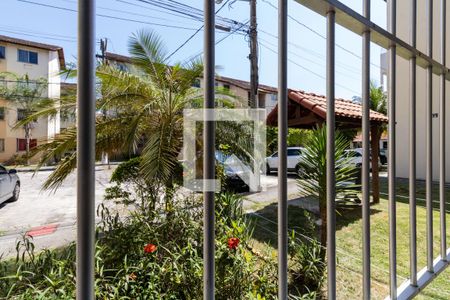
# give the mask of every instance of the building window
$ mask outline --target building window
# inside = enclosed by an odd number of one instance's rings
[[[117,67],[118,69],[123,72],[127,72],[129,71],[127,66],[125,64],[119,63],[118,62]]]
[[[17,151],[26,151],[26,139],[17,139]],[[30,150],[35,148],[37,145],[37,140],[35,139],[30,139]]]
[[[5,118],[5,107],[0,107],[0,120],[4,120]]]
[[[192,85],[192,87],[199,88],[201,87],[200,80],[199,79],[195,79]]]
[[[24,109],[18,109],[17,112],[17,121],[20,121],[26,118],[26,110]]]
[[[0,59],[5,59],[6,49],[4,46],[0,46]]]
[[[38,53],[36,52],[18,49],[18,61],[21,62],[33,64],[38,64]]]
[[[4,152],[5,150],[5,139],[0,139],[0,152]]]

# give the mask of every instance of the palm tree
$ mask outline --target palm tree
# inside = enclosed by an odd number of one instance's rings
[[[321,126],[312,131],[307,144],[302,153],[302,158],[299,163],[300,169],[299,179],[297,181],[299,189],[300,195],[306,197],[311,197],[318,201],[321,221],[321,227],[320,242],[325,248],[327,241],[326,234],[327,220],[326,207],[327,203],[326,192],[327,188],[326,179],[326,126]],[[336,197],[350,193],[354,193],[355,184],[348,184],[355,181],[356,170],[355,166],[349,162],[349,158],[345,152],[348,145],[348,140],[342,132],[336,131],[335,148],[335,171]]]
[[[374,203],[379,203],[380,199],[380,191],[379,168],[378,164],[379,150],[379,145],[382,133],[386,130],[386,124],[378,124],[371,127],[371,138],[372,168],[372,195]],[[370,90],[370,109],[377,112],[387,115],[387,99],[386,95],[382,89],[382,87],[377,87],[375,83],[371,81]]]
[[[30,152],[30,142],[32,138],[32,129],[33,129],[37,119],[31,119],[27,122],[22,124],[20,120],[27,118],[43,107],[46,107],[53,104],[53,100],[47,98],[47,88],[48,84],[46,79],[40,78],[31,80],[27,74],[20,76],[16,74],[8,72],[0,73],[0,76],[6,80],[6,84],[0,87],[0,96],[13,104],[14,108],[17,108],[18,116],[18,122],[13,124],[13,129],[18,130],[22,128],[24,132],[24,139],[26,140],[25,157],[27,166],[29,164]]]
[[[96,154],[98,158],[103,153],[135,153],[139,151],[141,156],[140,175],[154,184],[158,184],[165,190],[166,206],[170,204],[172,187],[176,176],[175,171],[178,167],[178,157],[182,148],[183,126],[183,109],[188,108],[202,107],[202,91],[192,87],[195,81],[202,76],[203,67],[200,61],[191,61],[169,65],[167,53],[160,38],[154,32],[142,30],[131,36],[129,42],[129,49],[136,72],[131,73],[122,71],[113,66],[105,65],[98,66],[96,73],[99,83],[99,98],[96,104],[97,111],[107,111],[96,119]],[[76,128],[74,126],[67,129],[49,143],[39,146],[33,154],[40,153],[41,159],[38,168],[56,156],[62,157],[55,170],[43,185],[44,189],[57,188],[76,166]],[[217,143],[227,143],[233,147],[242,149],[243,142],[247,135],[231,134],[227,126],[218,126],[218,130],[222,129],[224,134],[217,134]],[[76,99],[73,97],[61,102],[59,106],[41,110],[32,116],[54,115],[58,110],[73,111],[76,106]],[[222,99],[218,99],[224,106],[230,106],[228,94]],[[72,76],[77,71],[69,71]],[[29,122],[29,118],[22,123]]]

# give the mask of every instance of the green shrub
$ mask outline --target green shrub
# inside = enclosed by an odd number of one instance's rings
[[[133,207],[125,217],[112,212],[103,203],[96,210],[102,221],[97,225],[97,239],[95,251],[95,289],[97,299],[202,299],[203,271],[203,213],[202,200],[200,194],[192,194],[175,200],[170,215],[166,212],[160,190],[131,175],[138,165],[138,160],[133,160],[117,170],[112,179],[117,183],[115,191],[124,195],[110,193],[111,199]],[[242,197],[234,194],[216,193],[215,224],[216,299],[277,299],[277,262],[271,247],[267,247],[267,253],[259,253],[252,248],[252,230],[242,208]],[[76,280],[76,248],[74,243],[60,249],[43,251],[35,255],[32,237],[25,236],[17,243],[17,260],[0,262],[0,298],[25,299],[74,299]],[[290,288],[292,292],[291,299],[313,299],[321,285],[321,267],[317,268],[316,254],[306,245],[290,248],[291,281]],[[124,184],[131,184],[134,189],[140,189],[140,184],[146,189],[124,194]]]

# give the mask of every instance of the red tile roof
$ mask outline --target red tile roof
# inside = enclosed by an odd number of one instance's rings
[[[312,112],[321,119],[325,121],[327,110],[326,98],[325,96],[298,90],[290,90],[288,91],[288,95],[290,102],[289,109],[295,108],[295,104],[299,105],[303,108]],[[339,123],[339,121],[352,123],[359,126],[360,121],[362,118],[362,107],[359,103],[348,100],[337,98],[335,101],[335,110],[336,122]],[[388,119],[386,115],[370,110],[370,121],[377,122],[387,123]],[[276,106],[269,114],[267,117],[267,124],[273,126],[277,124],[277,115],[278,107]]]
[[[289,90],[289,99],[294,101],[298,103],[312,111],[321,117],[326,118],[327,105],[325,96],[319,95],[312,93],[308,93],[303,91]],[[362,107],[359,103],[349,100],[339,98],[335,98],[335,115],[349,118],[362,119]],[[376,112],[372,110],[370,112],[370,121],[388,122],[388,118],[384,114]]]
[[[8,43],[13,44],[20,45],[28,47],[36,48],[51,51],[57,51],[58,53],[59,58],[60,66],[61,69],[65,69],[65,61],[63,49],[62,47],[53,45],[36,42],[7,36],[1,35],[0,36],[0,42]]]

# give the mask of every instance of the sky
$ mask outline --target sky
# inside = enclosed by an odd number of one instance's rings
[[[175,12],[153,6],[144,2],[152,0],[97,0],[97,10],[96,37],[100,54],[99,39],[108,38],[108,52],[128,55],[127,46],[129,36],[143,29],[156,31],[164,42],[167,53],[171,53],[187,40],[192,34],[202,26],[202,20],[196,20]],[[2,17],[0,21],[0,34],[41,42],[57,45],[64,48],[66,61],[76,63],[77,51],[77,0],[2,0]],[[324,95],[326,90],[325,79],[325,49],[326,19],[294,1],[290,0],[289,7],[288,37],[289,41],[288,87]],[[336,32],[336,97],[350,99],[361,94],[361,58],[362,38],[337,25]],[[277,0],[257,0],[257,15],[258,23],[260,83],[277,87]],[[248,36],[216,29],[216,63],[219,75],[245,80],[249,80],[250,72]],[[249,19],[249,2],[245,0],[230,0],[217,15],[245,24]],[[182,62],[196,55],[201,55],[203,47],[203,29],[171,57],[171,63]],[[386,29],[386,3],[381,0],[373,0],[372,5],[372,21]],[[371,45],[371,78],[379,83],[380,79],[380,54],[385,51],[376,45]],[[177,1],[202,10],[203,0],[165,0],[166,2]],[[360,13],[362,8],[362,1],[348,0],[340,1]],[[216,10],[222,5],[216,3]]]

